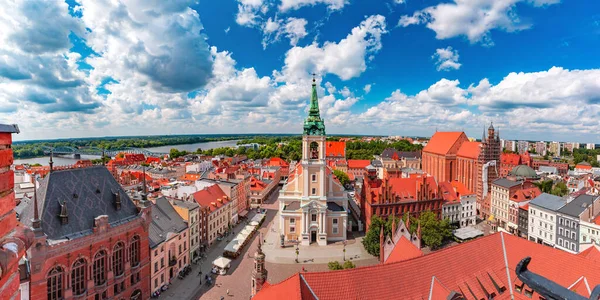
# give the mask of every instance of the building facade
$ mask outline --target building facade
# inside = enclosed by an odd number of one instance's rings
[[[304,129],[302,141],[302,159],[291,173],[286,184],[282,187],[279,197],[279,212],[280,224],[279,233],[287,240],[293,240],[300,241],[302,245],[308,245],[314,243],[325,246],[329,242],[346,240],[348,201],[348,196],[341,184],[333,175],[332,171],[326,162],[326,137],[324,123],[320,116],[315,79],[313,80],[309,114],[304,123]]]
[[[518,218],[518,236],[519,236],[523,238],[527,238],[528,237],[529,219],[529,205],[527,202],[527,204],[520,206],[519,205]]]
[[[188,236],[189,238],[189,256],[192,262],[199,257],[200,251],[200,208],[198,204],[194,201],[186,201],[172,200],[171,202],[175,210],[183,220],[187,221],[189,232]]]
[[[591,223],[600,212],[600,197],[586,194],[583,194],[576,197],[557,211],[557,233],[556,248],[558,248],[573,253],[579,253],[580,249],[580,244],[581,228],[580,223],[583,222]]]
[[[462,132],[436,132],[429,141],[422,151],[422,168],[424,172],[433,176],[439,181],[444,181],[449,182],[457,178],[457,167],[456,156],[462,144],[469,141],[468,137]]]
[[[150,225],[149,238],[150,241],[149,246],[151,258],[151,277],[150,284],[152,293],[159,290],[177,276],[179,271],[190,264],[189,241],[189,230],[188,225],[166,198],[162,197],[157,199],[152,211],[152,220]]]
[[[22,222],[34,230],[36,247],[30,249],[28,256],[31,267],[31,280],[30,299],[113,299],[117,298],[138,299],[146,299],[150,297],[150,262],[148,233],[152,210],[148,201],[143,198],[138,208],[104,166],[85,168],[50,172],[40,183],[33,202],[21,217]]]
[[[566,204],[566,199],[549,194],[544,193],[534,199],[529,204],[529,213],[528,211],[529,218],[528,239],[537,243],[553,247],[556,242],[556,236],[557,232],[556,223],[557,225],[556,217],[557,211]]]
[[[208,246],[212,245],[217,238],[225,233],[230,228],[231,222],[231,203],[228,198],[219,185],[214,184],[199,191],[193,194],[194,199],[200,206],[201,222],[204,217],[206,226],[202,226],[201,233],[205,233],[205,239]]]

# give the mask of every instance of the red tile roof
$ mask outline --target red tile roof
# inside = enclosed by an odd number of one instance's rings
[[[460,198],[458,196],[451,183],[449,182],[439,182],[438,184],[440,188],[442,195],[441,195],[444,200],[450,202],[460,202]]]
[[[423,152],[434,153],[434,154],[445,155],[449,152],[452,147],[461,137],[466,140],[467,138],[464,132],[436,132],[431,138],[425,147],[424,146]]]
[[[289,167],[289,163],[279,157],[272,157],[267,164],[269,166],[276,166],[285,167]]]
[[[510,200],[514,202],[519,202],[530,201],[532,200],[541,194],[540,188],[536,187],[532,187],[530,188],[520,189],[516,191],[511,195]]]
[[[579,253],[578,256],[584,257],[587,259],[592,260],[596,262],[600,263],[600,251],[596,245],[591,245],[589,248]]]
[[[506,233],[496,233],[422,256],[394,263],[338,271],[301,273],[307,284],[319,299],[428,299],[431,289],[433,276],[449,290],[463,293],[470,299],[471,292],[485,295],[484,291],[498,295],[495,285],[505,289],[504,296],[512,290],[515,299],[522,299],[522,293],[517,292],[513,285],[518,280],[514,271],[518,262],[528,256],[532,258],[528,269],[549,279],[565,287],[569,287],[585,276],[590,286],[600,285],[600,263],[574,254],[542,245]],[[298,288],[294,287],[288,291],[293,295]],[[256,299],[266,299],[258,292]],[[510,299],[498,296],[498,299]],[[583,291],[576,292],[583,295]]]
[[[455,180],[456,181],[452,181],[451,184],[454,189],[458,194],[459,198],[461,196],[471,195],[475,194],[467,188],[465,187],[463,183]]]
[[[303,299],[301,291],[302,280],[299,273],[292,276],[278,284],[272,285],[265,283],[262,290],[254,297],[251,299],[265,300],[296,299],[300,300]]]
[[[226,198],[227,196],[220,187],[216,184],[208,187],[194,193],[193,196],[196,202],[201,206],[210,208],[211,212],[216,210],[220,208],[225,204],[229,202]],[[219,202],[218,199],[221,199],[223,203]]]
[[[588,163],[580,163],[575,166],[575,170],[576,169],[591,170],[592,168],[592,166]]]
[[[348,160],[347,162],[349,170],[350,169],[363,169],[370,164],[371,161],[369,160]]]
[[[326,156],[329,157],[345,157],[345,151],[346,143],[342,141],[327,141],[326,144]]]
[[[422,256],[425,254],[419,249],[410,241],[404,236],[402,236],[394,247],[392,251],[385,262],[385,263],[389,263],[398,262]]]
[[[467,141],[462,144],[459,149],[457,153],[457,156],[462,157],[476,159],[479,157],[480,152],[481,148],[480,147],[481,143],[479,142],[475,142]]]
[[[521,164],[521,157],[519,154],[511,153],[502,153],[501,156],[501,164],[506,164],[510,165],[517,166]]]

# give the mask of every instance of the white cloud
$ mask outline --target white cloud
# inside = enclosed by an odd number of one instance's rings
[[[370,93],[372,86],[371,84],[366,84],[363,89],[365,93],[366,94]]]
[[[515,4],[525,0],[498,0],[492,1],[470,0],[454,0],[454,3],[442,3],[416,12],[411,16],[405,15],[400,18],[398,25],[404,27],[416,24],[426,24],[426,27],[436,32],[436,39],[445,39],[460,36],[466,36],[471,43],[481,42],[489,45],[493,44],[490,35],[491,30],[502,30],[508,32],[518,31],[530,28],[531,24],[521,22],[515,10]],[[549,5],[560,2],[552,0],[529,0],[528,2],[536,6],[545,5]]]
[[[264,15],[268,10],[268,4],[263,4],[263,0],[238,0],[238,12],[236,15],[236,23],[240,25],[249,27],[254,26],[258,24],[261,18],[260,14],[262,13]]]
[[[340,90],[340,94],[344,97],[346,97],[346,98],[354,95],[352,91],[351,92],[347,86],[344,86],[342,90]]]
[[[276,77],[278,81],[294,81],[304,77],[311,72],[315,72],[321,75],[329,73],[337,75],[343,80],[347,80],[358,76],[366,70],[366,57],[375,53],[382,49],[381,36],[386,33],[385,17],[378,15],[374,15],[361,22],[359,26],[353,28],[350,34],[338,43],[332,42],[327,42],[320,47],[315,41],[310,45],[303,47],[294,47],[286,53],[285,62],[282,72],[276,72]]]
[[[304,38],[307,34],[306,27],[307,23],[306,19],[289,17],[285,20],[268,18],[268,19],[262,26],[263,37],[262,44],[265,49],[270,44],[279,41],[282,36],[284,36],[290,40],[290,45],[295,46],[300,39]]]
[[[406,0],[394,0],[394,4],[402,4],[406,3]]]
[[[326,90],[327,90],[329,94],[333,94],[335,93],[337,89],[330,82],[326,82],[325,84]]]
[[[462,65],[458,62],[459,58],[458,50],[453,50],[453,48],[449,46],[446,48],[442,48],[436,49],[436,53],[432,57],[435,61],[437,71],[443,71],[458,70]]]
[[[323,4],[326,5],[328,10],[333,11],[342,9],[349,2],[346,0],[281,0],[281,4],[279,6],[279,10],[283,12],[290,10],[295,10],[300,8],[304,6],[311,6],[319,4]]]

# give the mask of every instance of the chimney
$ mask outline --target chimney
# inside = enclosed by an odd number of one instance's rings
[[[211,202],[211,206],[212,205],[216,207],[217,206],[216,202]]]

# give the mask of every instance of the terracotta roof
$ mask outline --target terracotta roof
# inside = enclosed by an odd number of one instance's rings
[[[468,140],[464,132],[436,132],[431,138],[425,147],[424,146],[423,152],[434,153],[434,154],[445,155],[449,152],[452,147],[461,137],[465,140]]]
[[[517,292],[513,285],[518,280],[514,271],[518,262],[525,257],[532,257],[528,269],[549,279],[565,287],[570,287],[584,275],[591,287],[600,284],[600,263],[586,258],[542,245],[506,233],[497,233],[434,252],[430,254],[394,263],[338,271],[302,273],[308,286],[319,299],[428,299],[431,291],[433,275],[447,290],[463,293],[469,299],[474,298],[471,294],[486,295],[484,291],[496,294],[498,299],[509,299],[507,295],[511,289],[515,299],[522,299],[522,293]],[[495,286],[505,289],[501,296]],[[298,288],[290,289],[292,296]],[[576,291],[584,296],[583,291]]]
[[[575,167],[575,169],[579,169],[590,170],[592,169],[592,167],[589,163],[585,162],[583,163],[577,164]]]
[[[539,196],[541,193],[540,189],[537,187],[530,187],[532,188],[521,189],[517,190],[512,196],[511,194],[510,200],[514,202],[519,202],[530,201]]]
[[[192,194],[195,200],[200,206],[205,207],[210,207],[211,212],[216,210],[222,207],[223,205],[228,203],[229,201],[225,200],[227,196],[223,191],[218,184],[215,184],[203,189]],[[218,199],[221,199],[223,203],[219,203]]]
[[[292,276],[278,284],[272,285],[266,283],[262,290],[254,297],[251,299],[260,300],[268,300],[291,299],[303,299],[301,292],[301,282],[302,280],[299,273],[297,273]]]
[[[450,182],[439,182],[438,184],[440,188],[442,195],[441,195],[444,200],[450,202],[460,202],[460,198],[457,195],[455,190]]]
[[[420,176],[413,176],[415,177],[403,178],[397,178],[397,177],[388,179],[387,184],[391,186],[391,191],[394,196],[399,197],[399,202],[407,201],[414,201],[417,196],[417,192],[423,184],[425,182],[427,182],[429,189],[428,193],[432,193],[437,195],[438,186],[434,178],[430,176],[426,177]],[[369,200],[372,203],[377,203],[382,200],[383,186],[384,182],[381,180],[373,180],[371,183],[371,196]]]
[[[501,156],[501,163],[503,164],[507,164],[515,166],[521,164],[521,157],[519,154],[511,153],[502,153]]]
[[[392,251],[385,262],[386,263],[391,263],[398,262],[422,256],[425,254],[419,249],[410,241],[403,235],[398,241],[394,247]]]
[[[593,261],[600,263],[600,251],[598,248],[598,246],[592,244],[589,248],[579,253],[578,256],[580,256]]]
[[[462,144],[459,149],[457,153],[457,156],[475,159],[477,159],[479,155],[481,149],[480,146],[481,142],[475,142],[467,141]]]
[[[326,144],[326,156],[329,157],[345,157],[345,151],[346,143],[342,141],[327,141]]]
[[[463,183],[455,180],[456,181],[452,181],[451,184],[454,189],[458,194],[459,198],[461,196],[471,195],[475,194],[467,188],[465,187]]]
[[[370,160],[348,160],[347,162],[349,170],[350,169],[363,169],[370,164]]]

